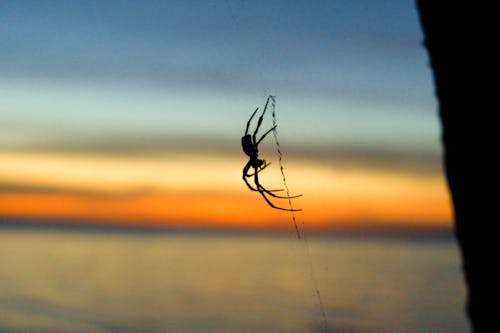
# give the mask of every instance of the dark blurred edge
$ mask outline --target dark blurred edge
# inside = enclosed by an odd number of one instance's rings
[[[455,213],[455,231],[462,254],[464,276],[468,288],[467,311],[473,332],[496,332],[497,320],[494,315],[496,306],[499,280],[496,270],[496,245],[500,240],[493,225],[498,221],[496,209],[498,162],[495,161],[497,152],[495,132],[498,132],[495,117],[499,94],[494,90],[498,79],[497,51],[493,51],[498,40],[498,35],[495,28],[498,24],[498,13],[493,2],[461,2],[422,0],[417,0],[417,5],[433,72],[436,92],[439,103],[439,112],[442,123],[445,169]]]

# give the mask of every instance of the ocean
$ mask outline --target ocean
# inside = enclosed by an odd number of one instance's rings
[[[256,233],[89,230],[26,227],[22,228],[0,227],[0,333],[41,332],[181,332],[270,332],[304,333],[309,332],[370,333],[380,332],[419,333],[425,332],[458,333],[470,331],[464,312],[465,292],[457,246],[453,237],[347,236],[307,236],[306,241],[296,239],[293,233],[275,234]]]

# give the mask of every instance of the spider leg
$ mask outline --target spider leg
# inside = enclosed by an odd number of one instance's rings
[[[277,125],[274,126],[263,135],[262,136],[257,142],[256,145],[260,144],[261,141],[271,132],[277,128]]]
[[[277,189],[269,190],[260,184],[258,176],[258,172],[256,171],[254,174],[254,182],[256,186],[258,191],[262,193],[263,192],[267,193],[268,194],[273,197],[278,198],[286,198],[284,199],[291,198],[296,198],[301,196],[303,195],[289,196],[283,196],[277,195],[271,192],[276,192],[283,191],[283,189]]]
[[[285,190],[283,189],[274,189],[270,190],[266,189],[262,186],[259,184],[257,184],[257,189],[253,189],[254,191],[258,191],[260,192],[261,190],[269,194],[278,198],[289,198],[287,197],[277,196],[270,192],[280,192]],[[263,170],[266,166],[272,164],[270,163],[260,169],[256,169],[256,171],[257,173]],[[255,171],[254,173],[248,174],[247,173],[246,177],[254,177],[255,175]],[[246,179],[243,180],[247,181]],[[294,197],[289,197],[292,198]],[[260,187],[260,191],[259,189]]]
[[[269,96],[267,99],[265,106],[262,113],[259,118],[258,121],[256,128],[253,134],[253,142],[256,142],[256,136],[259,129],[263,121],[264,115],[267,109],[269,101],[271,97]]]
[[[271,207],[279,210],[290,211],[300,211],[303,209],[290,209],[279,207],[273,204],[265,194],[266,193],[270,194],[270,193],[259,190],[259,192],[265,200]]]
[[[249,178],[253,176],[255,174],[248,174],[248,170],[250,169],[251,165],[250,160],[245,166],[243,169],[243,175],[242,177],[248,188],[253,191],[260,191],[256,188],[255,188],[248,182],[247,178]]]
[[[264,167],[260,169],[255,168],[255,172],[251,174],[247,173],[250,167],[250,161],[245,167],[243,171],[243,179],[245,182],[248,188],[253,191],[260,191],[258,187],[262,186],[256,182],[257,188],[255,188],[248,182],[247,178],[253,177],[255,177],[255,174],[261,171]],[[283,191],[283,189],[277,189],[269,190],[265,189],[266,193]],[[254,178],[254,182],[255,182],[255,178]],[[267,164],[268,165],[271,163]],[[258,181],[258,176],[257,179]]]
[[[248,133],[249,128],[251,121],[257,112],[259,108],[257,107],[247,122],[245,133],[246,136]]]
[[[259,172],[263,170],[272,163],[265,163],[264,166],[263,166],[259,168],[258,168],[256,172]],[[250,174],[247,175],[249,176],[254,176],[254,173]]]
[[[258,186],[258,190],[261,191],[262,191],[276,198],[282,198],[286,199],[288,198],[292,199],[293,198],[297,198],[302,196],[302,194],[298,195],[290,196],[283,196],[277,195],[271,192],[282,191],[283,191],[283,189],[277,190],[269,190],[259,184]]]

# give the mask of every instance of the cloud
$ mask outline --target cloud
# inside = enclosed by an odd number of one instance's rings
[[[97,137],[88,138],[78,137],[55,137],[38,140],[35,135],[32,140],[24,141],[14,144],[0,144],[0,151],[34,152],[67,155],[101,155],[105,156],[153,158],[171,154],[184,154],[206,156],[213,158],[240,158],[243,164],[247,158],[241,150],[239,139],[231,140],[225,138],[180,136],[129,136]],[[305,145],[288,141],[282,147],[285,160],[319,164],[336,169],[372,169],[397,173],[413,174],[417,176],[438,176],[443,174],[441,157],[438,152],[413,150],[401,150],[359,145]],[[269,144],[262,149],[262,153],[269,155],[275,154],[273,146]]]
[[[65,187],[54,185],[43,185],[21,182],[13,182],[4,180],[0,180],[0,193],[33,194],[31,193],[44,194],[58,194],[73,195],[87,197],[99,197],[103,198],[110,197],[129,197],[149,195],[161,192],[159,189],[152,187],[138,187],[130,189],[117,191],[118,190],[110,190],[108,191],[101,189],[80,188],[74,187]]]

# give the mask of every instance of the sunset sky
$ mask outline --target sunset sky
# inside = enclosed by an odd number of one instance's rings
[[[413,1],[263,1],[259,2],[239,1],[135,1],[26,1],[0,3],[0,221],[20,220],[125,225],[209,228],[290,229],[290,213],[270,208],[259,194],[248,190],[241,178],[242,169],[248,159],[241,150],[240,141],[248,118],[256,107],[264,104],[269,93],[275,95],[279,136],[287,182],[292,194],[304,194],[292,203],[303,210],[295,215],[304,228],[327,230],[359,228],[450,226],[452,217],[440,160],[440,133],[431,76]],[[273,138],[271,134],[261,143],[262,157],[273,163],[261,175],[264,187],[283,188]],[[273,119],[267,114],[261,131],[271,128]],[[287,207],[287,200],[273,199],[277,206]]]

